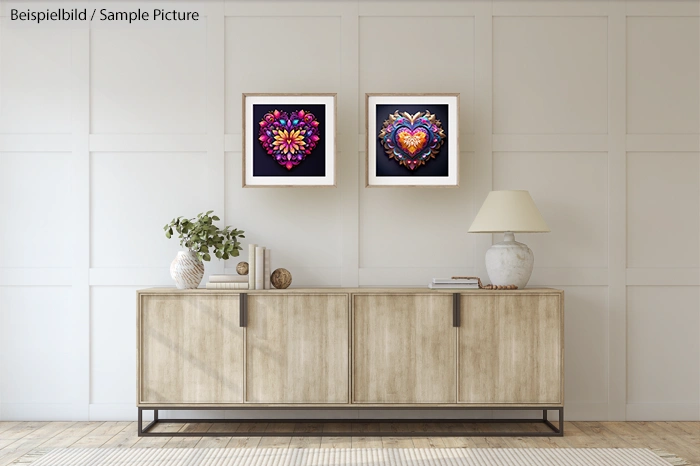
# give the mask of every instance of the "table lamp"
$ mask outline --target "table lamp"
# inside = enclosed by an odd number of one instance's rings
[[[504,233],[504,241],[495,244],[486,252],[485,261],[486,269],[492,284],[497,285],[515,285],[520,289],[524,288],[530,278],[534,264],[534,255],[528,246],[515,240],[514,233],[527,233],[546,232],[550,231],[528,191],[522,190],[510,190],[508,191],[491,191],[487,197],[468,231],[472,233]]]

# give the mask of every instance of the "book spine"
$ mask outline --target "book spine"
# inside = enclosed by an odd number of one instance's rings
[[[255,290],[255,252],[257,245],[255,244],[250,244],[249,247],[248,264],[249,262],[248,281],[250,290]]]
[[[209,276],[209,283],[248,283],[248,276],[237,276],[225,277],[221,277]]]
[[[264,289],[264,257],[265,247],[259,246],[255,248],[255,260],[256,264],[255,275],[255,289]]]
[[[207,283],[206,288],[209,289],[248,289],[248,283]]]
[[[437,284],[478,284],[478,280],[464,279],[444,279],[434,278],[432,283]]]
[[[271,284],[270,280],[271,272],[271,250],[266,248],[264,252],[264,289],[271,289]]]

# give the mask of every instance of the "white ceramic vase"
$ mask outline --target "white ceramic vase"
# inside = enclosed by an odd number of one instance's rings
[[[193,289],[198,287],[202,280],[204,273],[204,265],[194,252],[188,250],[179,252],[171,264],[170,271],[171,276],[175,282],[178,289]]]

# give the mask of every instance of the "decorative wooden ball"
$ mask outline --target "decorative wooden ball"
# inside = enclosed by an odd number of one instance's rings
[[[244,262],[239,262],[236,267],[236,270],[239,275],[248,275],[249,271],[249,265],[248,263],[243,261]]]
[[[279,268],[272,272],[270,279],[272,285],[277,289],[285,289],[289,287],[292,281],[292,277],[291,273],[287,270],[283,268]]]

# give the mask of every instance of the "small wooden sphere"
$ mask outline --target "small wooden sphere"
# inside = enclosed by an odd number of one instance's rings
[[[292,281],[292,275],[288,270],[283,268],[279,268],[272,272],[270,279],[272,285],[277,289],[285,289],[289,287]]]
[[[249,271],[249,266],[248,262],[242,261],[244,262],[239,262],[236,267],[236,270],[239,275],[248,275]]]

